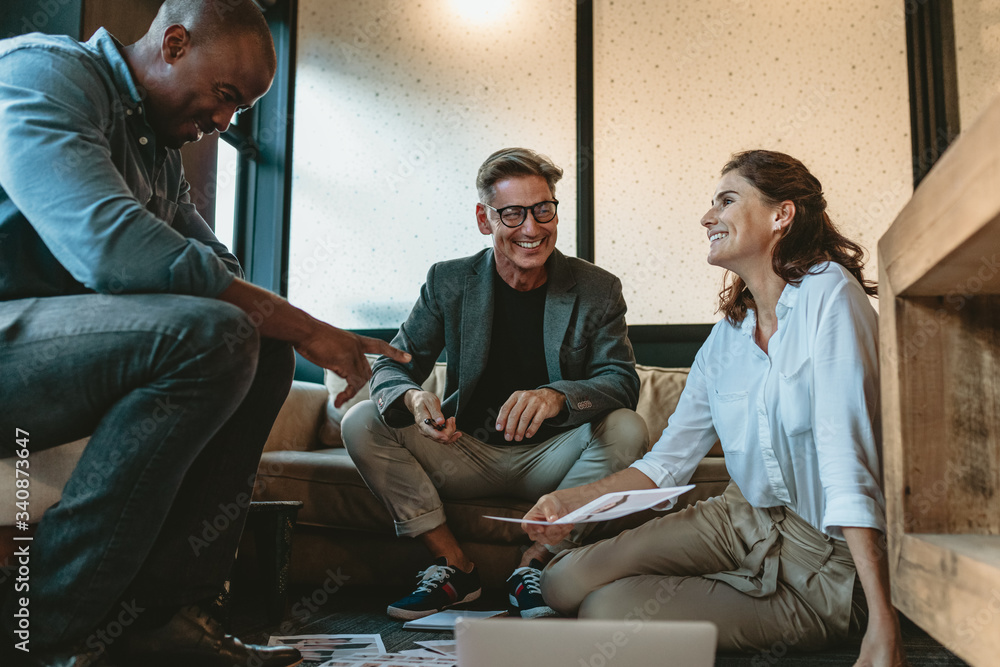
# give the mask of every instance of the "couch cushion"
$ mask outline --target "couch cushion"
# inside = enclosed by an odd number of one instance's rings
[[[649,433],[649,444],[650,448],[658,441],[676,407],[690,371],[686,368],[665,368],[652,366],[636,365],[641,384],[640,393],[636,412],[642,416],[646,422]],[[709,452],[708,456],[722,457],[723,453],[720,442],[716,442]]]
[[[636,369],[640,379],[640,393],[636,411],[645,419],[650,436],[650,446],[658,440],[662,432],[666,427],[668,419],[675,409],[688,375],[688,369],[672,368],[665,368],[637,365]]]
[[[59,500],[63,489],[82,455],[89,438],[85,438],[73,442],[43,450],[33,450],[30,454],[30,523],[36,523],[40,521],[45,511]],[[15,469],[17,458],[12,457],[0,460],[0,496],[13,502],[16,498],[16,476]],[[14,525],[15,516],[13,512],[5,512],[0,518],[0,525]]]
[[[335,433],[332,432],[332,426],[326,418],[325,411],[328,395],[326,389],[321,385],[311,382],[293,381],[287,398],[276,417],[263,451],[284,450],[293,450],[304,451],[340,443],[339,424]]]

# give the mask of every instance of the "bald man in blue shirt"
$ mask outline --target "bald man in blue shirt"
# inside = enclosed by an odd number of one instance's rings
[[[125,47],[102,28],[87,43],[36,34],[0,41],[0,396],[0,456],[14,456],[15,432],[28,432],[32,451],[92,436],[57,505],[44,514],[31,545],[31,591],[8,594],[2,616],[2,664],[68,665],[83,652],[93,659],[107,651],[120,664],[289,665],[300,660],[296,649],[248,646],[223,632],[204,610],[227,577],[243,525],[261,449],[290,386],[294,365],[292,350],[348,379],[348,387],[336,400],[344,402],[371,377],[365,352],[410,358],[379,341],[362,338],[320,322],[271,293],[245,282],[238,261],[216,237],[192,204],[177,148],[225,128],[235,113],[251,106],[268,91],[276,69],[275,50],[263,15],[249,0],[167,0],[144,38]],[[193,546],[190,539],[225,508],[241,509],[212,543]],[[30,646],[14,633],[13,611],[22,596],[30,597]],[[99,630],[126,607],[136,611],[124,635],[109,644]]]

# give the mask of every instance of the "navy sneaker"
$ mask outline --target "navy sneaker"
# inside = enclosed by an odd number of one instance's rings
[[[469,574],[447,564],[445,556],[436,559],[432,565],[417,575],[420,579],[420,583],[415,591],[409,595],[388,606],[387,613],[391,618],[406,620],[417,619],[478,598],[482,591],[478,571],[474,568]]]
[[[544,567],[538,560],[532,559],[528,566],[516,569],[507,581],[509,593],[510,615],[519,615],[523,618],[533,618],[555,616],[560,615],[554,610],[545,604],[540,589],[540,581],[541,571]]]

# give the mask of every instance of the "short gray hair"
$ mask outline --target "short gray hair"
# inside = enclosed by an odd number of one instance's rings
[[[554,198],[555,186],[562,176],[564,172],[547,157],[527,148],[506,148],[495,152],[487,158],[478,171],[476,182],[479,198],[482,203],[492,204],[495,193],[495,184],[508,178],[523,176],[540,176],[544,178]]]

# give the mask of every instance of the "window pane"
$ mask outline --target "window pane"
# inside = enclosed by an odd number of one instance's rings
[[[565,171],[555,196],[560,200],[558,246],[566,255],[576,254],[575,3],[562,0],[531,1],[477,2],[365,2],[299,0],[299,13],[289,267],[289,299],[315,316],[345,328],[397,328],[410,310],[432,262],[474,254],[491,242],[477,230],[475,177],[478,167],[495,149],[525,145],[547,155]]]
[[[239,156],[237,150],[221,138],[218,142],[217,182],[215,217],[215,232],[220,241],[228,246],[232,251],[235,241],[235,214],[237,190],[237,176],[239,165]]]

